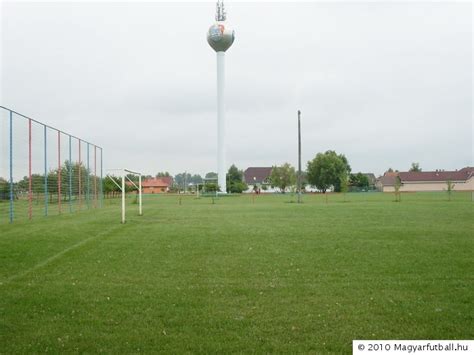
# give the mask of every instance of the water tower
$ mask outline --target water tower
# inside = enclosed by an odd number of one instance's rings
[[[224,5],[222,1],[218,1],[216,5],[216,23],[210,27],[207,36],[207,40],[210,46],[216,51],[217,57],[217,128],[218,152],[217,156],[218,168],[218,184],[223,194],[226,193],[226,174],[225,151],[225,104],[224,100],[225,78],[225,53],[230,47],[234,41],[234,31],[226,24],[226,13],[224,9]]]

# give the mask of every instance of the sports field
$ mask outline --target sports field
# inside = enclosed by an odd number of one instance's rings
[[[449,203],[445,194],[404,194],[401,203],[393,202],[393,194],[371,193],[342,196],[329,195],[327,204],[324,195],[304,196],[304,204],[290,203],[297,199],[289,195],[232,196],[218,199],[186,197],[168,196],[145,196],[143,217],[139,217],[130,197],[127,225],[120,225],[119,200],[105,200],[105,208],[0,226],[0,353],[38,352],[96,352],[119,353],[153,352],[174,353],[284,352],[301,353],[350,352],[352,339],[474,339],[474,205],[469,194],[456,193]]]

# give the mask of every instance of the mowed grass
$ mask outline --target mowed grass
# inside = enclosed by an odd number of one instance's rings
[[[213,204],[211,198],[180,197],[174,196],[146,196],[143,217],[136,216],[137,206],[129,202],[128,223],[121,226],[118,201],[106,201],[103,209],[0,226],[0,353],[89,352],[126,353],[149,352],[178,353],[281,352],[302,353],[351,352],[353,339],[474,339],[474,205],[469,194],[457,193],[449,203],[445,194],[405,194],[401,203],[393,203],[393,194],[367,194],[347,194],[345,203],[342,196],[329,195],[328,204],[322,195],[305,195],[303,204],[290,203],[297,198],[289,195],[222,197]]]

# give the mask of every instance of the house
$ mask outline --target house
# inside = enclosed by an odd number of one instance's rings
[[[270,182],[270,176],[273,168],[271,167],[250,167],[245,170],[244,175],[244,179],[246,184],[251,185],[258,185],[269,184]]]
[[[254,188],[258,188],[270,192],[274,191],[272,190],[270,184],[270,176],[272,172],[273,167],[248,167],[244,172],[244,180],[246,184],[250,187],[248,188],[247,192],[250,192],[254,190]]]
[[[448,181],[451,181],[454,185],[452,190],[459,191],[474,191],[474,168],[467,167],[457,171],[445,171],[423,172],[400,172],[399,176],[402,183],[401,191],[441,191],[446,190]]]
[[[383,176],[379,177],[376,181],[375,186],[377,190],[384,192],[394,191],[394,189],[395,183],[399,173],[397,172],[385,172]]]
[[[441,170],[422,172],[407,172],[387,173],[377,180],[377,187],[380,191],[387,192],[393,192],[397,176],[400,180],[401,184],[400,191],[403,192],[430,191],[445,191],[447,188],[447,182],[449,181],[454,184],[453,189],[455,191],[474,191],[474,167],[467,167],[456,171],[445,171]]]
[[[145,179],[142,183],[142,193],[146,194],[163,193],[168,192],[171,186],[172,181],[172,177],[161,177],[159,178],[155,178]]]

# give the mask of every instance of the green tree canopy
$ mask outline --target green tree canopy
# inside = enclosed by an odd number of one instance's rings
[[[360,172],[356,174],[350,174],[349,178],[349,182],[351,186],[354,186],[362,188],[367,188],[369,185],[369,181],[368,177]]]
[[[221,190],[216,182],[212,182],[206,181],[204,185],[204,191],[207,192],[215,192]]]
[[[0,177],[0,200],[5,200],[9,199],[9,195],[10,187],[8,181],[5,179]]]
[[[112,195],[120,193],[121,191],[119,187],[122,183],[120,177],[112,176],[108,176],[104,179],[103,184],[103,190],[105,195],[107,195],[112,194]]]
[[[248,187],[243,180],[243,171],[238,169],[234,164],[232,164],[228,171],[227,176],[228,185],[227,188],[227,192],[234,193],[241,193],[246,190],[247,190]]]
[[[198,174],[193,174],[195,175],[192,175],[189,182],[195,184],[195,185],[197,184],[201,184],[203,181],[202,176]]]
[[[346,201],[346,193],[348,192],[349,188],[349,179],[346,172],[340,176],[340,181],[341,191],[344,195],[344,201]]]
[[[411,168],[408,170],[411,172],[420,172],[423,170],[420,168],[420,164],[418,162],[414,162],[411,164]]]
[[[174,182],[178,187],[178,189],[184,189],[185,184],[188,185],[192,182],[191,181],[192,175],[189,173],[181,173],[174,176]]]
[[[295,168],[288,163],[286,163],[281,166],[273,166],[272,171],[270,177],[271,185],[274,187],[278,187],[284,193],[288,187],[293,186],[296,182],[296,175]]]
[[[351,169],[346,157],[342,154],[338,154],[334,151],[329,150],[324,153],[318,153],[313,160],[309,161],[307,165],[307,174],[308,182],[325,193],[332,185],[337,193],[341,191],[341,177],[346,176],[350,173]]]
[[[207,174],[206,172],[205,178],[208,179],[217,179],[218,175],[217,173],[213,172],[208,172]]]

